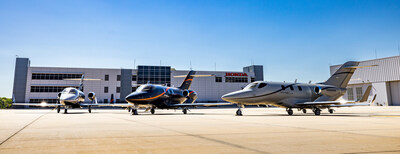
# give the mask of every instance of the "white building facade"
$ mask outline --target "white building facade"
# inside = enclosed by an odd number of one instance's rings
[[[57,100],[57,94],[67,87],[78,87],[80,80],[64,80],[67,79],[80,79],[83,74],[86,79],[101,79],[99,80],[89,80],[83,82],[83,91],[86,95],[90,92],[95,92],[99,103],[121,103],[125,101],[125,97],[132,92],[139,86],[149,82],[153,84],[160,84],[176,87],[180,86],[184,79],[173,77],[176,76],[188,75],[189,70],[176,70],[168,66],[138,66],[137,69],[116,69],[94,68],[78,68],[56,67],[32,67],[28,58],[17,58],[15,71],[13,95],[13,101],[18,102],[40,103],[42,102],[55,103]],[[214,75],[209,77],[198,77],[194,78],[190,89],[195,90],[198,94],[197,102],[219,102],[224,100],[220,99],[222,95],[233,91],[239,90],[257,79],[263,79],[262,71],[262,66],[258,65],[252,65],[244,68],[243,70],[261,70],[261,71],[240,72],[222,71],[195,71],[199,75]],[[248,69],[253,67],[257,69]]]
[[[400,106],[400,56],[393,56],[395,57],[390,57],[365,61],[361,61],[359,65],[360,66],[378,65],[379,66],[372,67],[360,68],[356,70],[351,79],[347,88],[347,91],[343,98],[349,100],[359,100],[369,85],[372,85],[371,96],[377,95],[374,105],[385,106]],[[331,75],[342,65],[335,65],[330,67]]]

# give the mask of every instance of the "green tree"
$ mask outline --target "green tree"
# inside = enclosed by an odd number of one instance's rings
[[[12,106],[12,99],[4,97],[3,96],[0,100],[0,109],[2,109],[11,108]]]

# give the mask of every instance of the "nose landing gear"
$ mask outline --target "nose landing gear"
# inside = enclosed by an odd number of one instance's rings
[[[151,108],[150,112],[152,113],[150,114],[155,114],[155,109],[153,108]]]
[[[316,115],[320,115],[321,110],[318,108],[314,108],[316,109],[313,109],[314,114]]]
[[[133,108],[132,111],[132,115],[138,115],[138,113],[137,109]]]
[[[182,112],[184,113],[182,114],[187,114],[187,110],[189,110],[187,108],[183,108]]]

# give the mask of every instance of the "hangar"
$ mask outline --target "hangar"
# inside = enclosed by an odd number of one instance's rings
[[[389,57],[364,61],[360,61],[359,66],[378,65],[379,66],[357,69],[351,79],[347,88],[347,91],[343,98],[349,100],[359,100],[362,96],[363,93],[369,85],[372,85],[373,89],[370,96],[377,94],[376,100],[373,105],[382,106],[400,106],[400,56],[392,56],[394,57]],[[330,67],[330,73],[332,74],[342,65],[334,65]]]
[[[174,76],[186,75],[189,70],[177,70],[169,66],[148,66],[140,65],[133,69],[86,68],[52,67],[39,67],[31,66],[29,58],[17,58],[15,69],[13,91],[13,102],[38,103],[44,102],[51,103],[56,103],[57,99],[57,93],[61,91],[66,87],[75,87],[79,85],[79,81],[64,80],[64,79],[79,78],[83,75],[87,78],[96,79],[102,79],[99,81],[84,81],[83,91],[87,94],[89,92],[95,92],[99,103],[117,103],[124,102],[127,95],[136,90],[138,86],[149,82],[153,84],[168,85],[177,87],[181,84],[184,78],[175,78]],[[220,97],[226,93],[241,89],[241,88],[254,81],[263,81],[263,65],[252,65],[243,68],[242,72],[220,71],[200,71],[196,70],[198,75],[208,75],[212,74],[215,76],[196,78],[192,84],[191,89],[196,91],[199,97],[197,102],[218,102],[222,101]]]

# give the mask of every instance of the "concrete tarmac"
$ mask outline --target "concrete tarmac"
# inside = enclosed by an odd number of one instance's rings
[[[320,116],[315,116],[309,109],[307,114],[295,110],[293,116],[288,116],[284,108],[245,108],[243,112],[244,116],[240,117],[234,116],[236,109],[193,109],[184,116],[180,110],[156,110],[156,116],[140,109],[138,116],[133,116],[126,110],[110,110],[98,109],[89,114],[85,109],[71,109],[68,114],[57,114],[55,110],[0,110],[0,153],[128,153],[400,153],[400,107],[356,107],[352,108],[339,108],[334,114],[330,114],[324,109]]]

